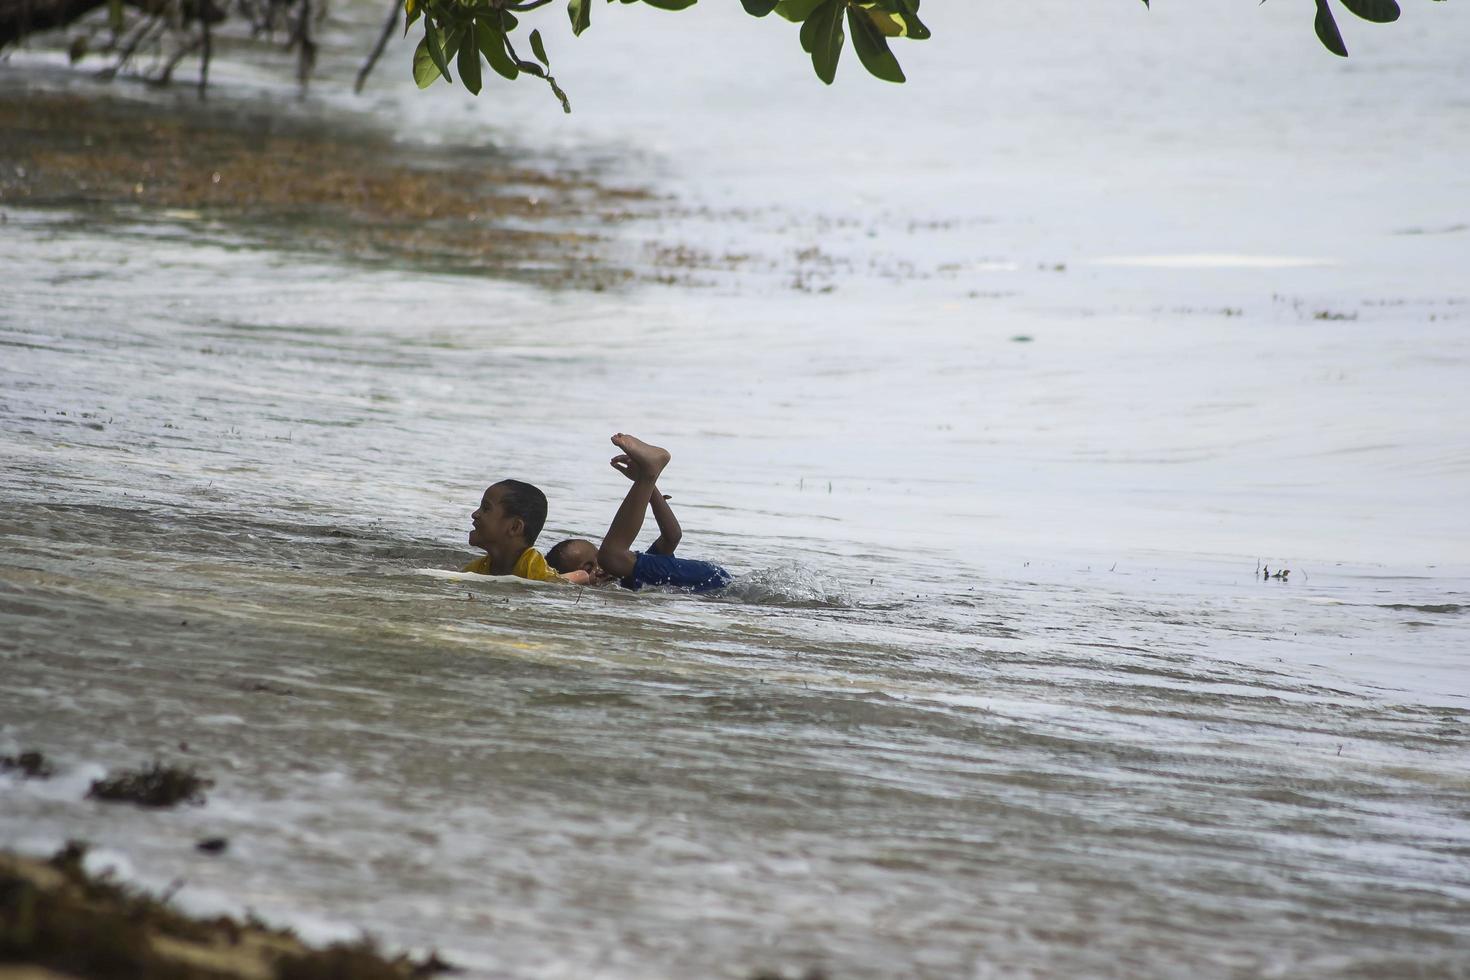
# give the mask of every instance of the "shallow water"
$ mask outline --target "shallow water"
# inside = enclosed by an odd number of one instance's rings
[[[77,835],[97,842],[101,860],[197,909],[252,910],[323,939],[368,930],[394,947],[434,948],[481,976],[729,977],[821,967],[834,977],[1115,975],[1458,976],[1470,969],[1470,560],[1467,242],[1465,13],[1441,4],[1348,37],[1354,59],[1330,61],[1291,8],[1093,13],[1068,26],[1054,3],[932,21],[936,42],[901,51],[911,84],[891,91],[846,70],[832,91],[803,80],[798,48],[772,26],[698,12],[769,60],[769,79],[743,85],[670,17],[640,42],[610,8],[586,38],[551,53],[578,113],[564,121],[545,92],[517,88],[495,104],[377,79],[364,109],[378,126],[474,119],[460,134],[655,180],[677,206],[619,232],[636,254],[645,240],[749,258],[701,267],[703,285],[592,293],[361,266],[161,214],[102,225],[85,211],[4,208],[0,313],[0,753],[39,747],[62,768],[48,783],[0,777],[0,845],[41,852]],[[673,448],[667,480],[691,555],[720,559],[741,577],[724,598],[547,588],[459,575],[470,509],[489,480],[532,478],[553,500],[545,543],[603,528],[623,487],[604,462],[619,428]],[[82,801],[90,778],[156,757],[195,763],[217,782],[205,807],[158,814]],[[596,56],[659,50],[680,87]],[[353,104],[323,84],[302,112]],[[242,89],[273,84],[222,65],[218,76]],[[196,855],[196,838],[229,836],[223,857]]]

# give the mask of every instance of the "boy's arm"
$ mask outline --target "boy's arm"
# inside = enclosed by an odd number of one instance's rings
[[[681,540],[682,530],[666,498],[655,486],[650,497],[650,506],[659,530],[659,536],[649,549],[650,552],[672,557]]]

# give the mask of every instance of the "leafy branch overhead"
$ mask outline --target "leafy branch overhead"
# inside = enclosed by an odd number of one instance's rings
[[[1316,13],[1314,27],[1319,40],[1330,52],[1346,58],[1348,53],[1328,0],[1315,0]],[[1400,9],[1396,0],[1340,0],[1341,4],[1356,16],[1374,23],[1391,23],[1399,19]],[[1143,0],[1146,7],[1150,0]]]
[[[278,31],[286,30],[285,48],[298,53],[297,73],[303,87],[311,75],[318,46],[316,36],[327,0],[0,0],[0,50],[33,34],[82,24],[86,31],[73,37],[68,50],[73,62],[93,54],[111,55],[114,61],[103,73],[109,77],[148,52],[156,54],[153,81],[167,83],[180,62],[198,56],[200,96],[204,96],[216,38],[236,45],[247,37],[274,40]],[[455,76],[477,96],[489,73],[512,81],[525,74],[545,81],[568,113],[571,103],[553,76],[541,29],[520,34],[520,18],[556,0],[386,0],[386,17],[376,43],[356,77],[359,92],[401,24],[405,35],[418,23],[424,31],[413,56],[412,73],[421,88],[442,78],[452,84]],[[925,40],[931,34],[918,15],[920,0],[739,0],[748,14],[799,24],[798,38],[819,79],[830,85],[849,40],[862,67],[879,79],[902,84],[906,77],[890,45],[894,39]],[[1314,0],[1316,34],[1329,51],[1344,57],[1348,53],[1333,13],[1335,3],[1368,22],[1391,23],[1400,17],[1398,0]],[[579,36],[589,28],[594,0],[565,0],[572,33]],[[643,3],[662,10],[684,10],[698,0],[606,0],[610,3]]]
[[[553,0],[404,0],[404,32],[422,19],[424,34],[413,56],[413,78],[422,89],[440,78],[452,83],[455,72],[471,94],[480,94],[485,66],[510,81],[523,73],[546,80],[566,112],[571,112],[569,100],[550,72],[550,65],[540,30],[531,30],[528,41],[534,61],[519,56],[511,37],[519,25],[517,16],[546,5]],[[874,77],[901,84],[906,78],[888,43],[891,38],[927,39],[931,34],[918,17],[919,0],[740,0],[747,12],[759,18],[773,13],[800,26],[799,38],[820,80],[831,85],[849,35],[858,60]],[[569,0],[567,8],[573,34],[579,36],[589,27],[593,0]],[[698,0],[641,0],[646,5],[665,10],[680,10],[692,6]],[[619,0],[626,5],[640,0]]]

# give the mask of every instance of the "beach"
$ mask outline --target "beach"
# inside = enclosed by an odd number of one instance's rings
[[[0,849],[33,860],[85,839],[88,865],[199,915],[253,916],[319,945],[371,935],[391,954],[440,955],[472,977],[681,977],[1460,976],[1470,969],[1470,507],[1470,291],[1470,108],[1462,10],[1424,3],[1391,26],[1344,24],[1353,57],[1334,60],[1290,7],[1076,11],[1058,0],[1021,9],[927,10],[933,40],[899,47],[909,83],[887,87],[844,62],[831,89],[812,78],[794,32],[709,3],[682,13],[607,6],[585,37],[546,32],[572,116],[539,83],[418,91],[394,47],[360,98],[349,85],[380,12],[350,5],[330,13],[320,78],[299,98],[289,78],[222,55],[209,101],[121,80],[104,88],[41,45],[0,64],[7,142],[0,163],[0,757],[41,750],[56,770],[45,780],[0,771]],[[556,587],[464,574],[470,516],[487,484],[509,476],[537,483],[551,500],[542,550],[566,536],[600,537],[627,483],[607,466],[612,432],[631,431],[673,451],[661,483],[685,528],[680,553],[727,565],[736,583],[721,596]],[[204,803],[156,810],[86,798],[93,780],[159,759],[213,780]]]

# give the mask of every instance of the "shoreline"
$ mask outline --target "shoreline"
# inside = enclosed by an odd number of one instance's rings
[[[654,286],[741,291],[755,284],[797,294],[828,294],[861,269],[860,257],[822,247],[826,216],[799,230],[796,242],[774,250],[747,241],[731,243],[721,229],[733,221],[759,236],[778,218],[783,236],[796,216],[716,208],[685,200],[654,178],[607,179],[605,162],[508,144],[419,143],[383,128],[370,113],[325,104],[277,106],[218,82],[204,102],[182,87],[161,88],[133,78],[94,82],[77,70],[0,62],[0,127],[8,136],[0,151],[0,225],[9,210],[63,210],[118,234],[147,225],[148,234],[208,244],[331,257],[377,269],[502,279],[557,290],[603,292]],[[877,255],[869,257],[872,272],[902,282],[951,275]]]
[[[64,208],[104,223],[169,222],[204,240],[338,256],[356,262],[440,273],[486,275],[548,286],[599,291],[624,286],[639,278],[614,231],[617,225],[652,215],[661,200],[647,188],[610,186],[576,169],[517,159],[513,151],[418,147],[395,140],[347,113],[327,124],[215,93],[208,104],[181,97],[143,101],[101,87],[56,89],[11,67],[0,73],[0,129],[8,135],[0,154],[0,211],[10,208]]]

